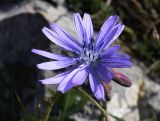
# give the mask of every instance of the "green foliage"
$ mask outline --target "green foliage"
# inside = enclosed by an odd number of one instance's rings
[[[153,116],[151,118],[143,120],[144,121],[158,121],[155,113],[153,113]]]
[[[85,104],[86,106],[87,101],[90,101],[83,96],[76,90],[73,89],[63,95],[61,95],[61,96],[53,106],[53,114],[50,114],[49,120],[47,121],[75,121],[69,117],[77,112],[83,112],[83,108]],[[36,121],[41,119],[40,115],[36,114],[38,113],[30,114],[25,113],[25,116],[19,121]],[[109,114],[109,115],[117,121],[124,121],[124,120],[117,117],[113,115]],[[99,121],[103,121],[104,118],[102,114],[98,117]],[[58,113],[55,113],[55,108],[54,110],[55,104],[58,108]],[[22,105],[22,103],[20,99],[19,98],[19,103]],[[51,89],[50,91],[52,92]],[[53,94],[55,95],[54,92]],[[24,106],[20,106],[23,107],[24,107]],[[23,108],[21,109],[24,110]]]
[[[49,121],[73,121],[70,117],[71,115],[77,113],[75,112],[79,112],[82,111],[85,104],[86,104],[87,100],[86,98],[82,98],[82,97],[79,93],[78,94],[76,90],[73,89],[69,91],[63,95],[57,100],[53,106],[53,108],[49,118]],[[38,121],[36,120],[40,119],[40,115],[36,114],[28,114],[30,115],[26,115],[21,121]],[[57,109],[58,107],[58,112],[56,111]]]
[[[103,24],[106,19],[113,13],[113,11],[112,7],[108,7],[104,5],[106,4],[104,4],[100,7],[102,8],[96,13],[91,15],[93,16],[91,16],[93,21],[94,29],[98,31]]]
[[[160,1],[154,0],[146,0],[140,1],[136,0],[132,1],[120,0],[122,1],[117,0],[113,0],[115,1],[111,3],[115,12],[119,15],[124,22],[127,27],[123,33],[121,37],[122,41],[126,44],[128,45],[129,49],[131,49],[133,56],[137,58],[148,67],[158,60],[160,59],[160,50],[159,52],[160,46],[160,33],[159,29],[160,25],[160,20],[159,11],[160,13],[159,7]],[[160,65],[156,67],[158,71],[156,72],[154,68],[151,73],[148,74],[152,77],[154,72],[155,73],[160,77]],[[154,75],[155,79],[156,78],[155,74]]]
[[[35,115],[31,114],[30,114],[26,116],[22,119],[19,121],[37,121],[37,117]]]
[[[87,12],[87,13],[91,14],[92,19],[93,21],[95,31],[96,30],[98,30],[104,22],[109,15],[111,15],[111,13],[113,13],[112,7],[111,6],[107,6],[105,2],[102,0],[66,0],[66,5],[68,8],[68,9],[72,11],[81,13],[83,16],[83,13]]]
[[[76,92],[78,91],[76,91],[73,89],[71,90],[62,96],[59,100],[57,104],[58,105],[60,109],[58,117],[55,118],[58,119],[54,121],[70,121],[72,120],[68,117],[72,116],[70,115],[82,110],[87,101],[85,98],[81,98],[83,97]]]
[[[66,4],[69,9],[73,11],[83,13],[84,12],[88,12],[92,14],[98,12],[96,11],[101,9],[101,0],[66,0]]]

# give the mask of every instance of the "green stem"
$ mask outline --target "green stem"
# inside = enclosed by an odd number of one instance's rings
[[[97,109],[98,107],[100,111],[101,111],[105,118],[105,121],[109,121],[107,112],[102,108],[100,104],[95,101],[97,100],[95,100],[82,89],[78,87],[76,89],[89,99],[89,100],[97,106]]]
[[[22,103],[22,102],[16,90],[15,89],[15,94],[19,104],[20,104],[20,106],[24,114],[24,121],[28,121],[26,117],[27,117],[27,113],[23,104]]]
[[[49,116],[53,105],[60,97],[62,95],[57,94],[59,95],[54,96],[56,97],[50,101],[47,102],[47,105],[45,113],[42,119],[42,120],[39,121],[48,121]]]

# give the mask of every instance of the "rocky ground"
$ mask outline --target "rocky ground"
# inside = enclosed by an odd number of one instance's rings
[[[40,0],[28,0],[21,2],[17,1],[17,4],[12,3],[8,3],[4,0],[4,1],[0,2],[0,72],[2,73],[0,77],[7,81],[0,84],[3,85],[7,85],[10,78],[6,74],[15,74],[14,72],[18,70],[20,72],[23,70],[23,73],[18,74],[15,80],[19,83],[24,80],[28,81],[24,78],[18,78],[27,73],[30,81],[34,80],[34,85],[43,88],[39,83],[35,82],[38,78],[42,77],[46,78],[54,75],[56,73],[50,72],[37,72],[37,69],[32,67],[37,63],[40,62],[44,59],[43,58],[36,56],[36,60],[30,60],[30,56],[34,56],[29,52],[33,48],[45,49],[52,48],[52,52],[61,53],[63,52],[54,45],[50,43],[48,39],[45,38],[41,31],[41,28],[51,23],[55,22],[75,36],[75,33],[72,21],[72,13],[67,10],[64,5],[62,0],[55,0],[51,2]],[[112,100],[107,103],[107,109],[109,113],[119,117],[125,119],[125,121],[142,121],[147,118],[151,118],[154,112],[160,120],[160,85],[156,83],[150,79],[143,73],[144,71],[141,67],[135,64],[131,69],[117,69],[118,71],[123,73],[131,79],[133,84],[131,88],[125,88],[113,83],[113,89]],[[2,89],[0,89],[2,93],[3,92],[0,100],[0,104],[10,100],[9,96],[13,94]],[[84,117],[80,114],[76,114],[72,117],[79,121],[92,121],[95,119],[88,117]],[[29,90],[33,85],[31,82],[26,82],[29,86],[25,88],[22,86],[17,87],[23,96],[23,91]],[[83,111],[88,111],[88,114],[92,114],[87,104]],[[39,93],[34,89],[31,94],[27,95],[33,95]],[[37,102],[34,98],[32,106]],[[27,71],[26,73],[23,69],[25,65]],[[2,112],[5,108],[2,107],[0,110]],[[5,69],[8,68],[9,70]]]

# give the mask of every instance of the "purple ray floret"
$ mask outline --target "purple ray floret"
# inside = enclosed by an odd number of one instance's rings
[[[117,45],[110,47],[110,46],[118,37],[124,29],[124,25],[121,23],[117,23],[119,16],[111,16],[105,21],[96,37],[94,37],[93,25],[89,14],[85,13],[82,19],[79,13],[75,13],[73,16],[73,20],[78,38],[77,39],[72,36],[56,24],[51,24],[49,28],[44,27],[42,30],[46,37],[59,46],[64,49],[72,52],[76,55],[72,57],[56,54],[54,54],[46,51],[35,49],[32,50],[32,52],[45,57],[53,60],[51,61],[42,63],[37,65],[38,68],[44,70],[55,70],[64,68],[68,68],[68,70],[53,77],[46,79],[40,81],[44,84],[58,84],[57,90],[64,93],[75,86],[82,85],[86,80],[89,76],[89,83],[92,91],[95,97],[99,100],[105,100],[105,94],[104,87],[102,81],[106,83],[110,83],[110,81],[114,78],[115,72],[113,73],[112,68],[128,68],[132,66],[132,62],[130,60],[130,56],[119,52],[121,46]]]

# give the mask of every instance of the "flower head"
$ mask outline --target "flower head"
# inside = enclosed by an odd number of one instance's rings
[[[131,67],[132,64],[130,60],[130,56],[123,54],[119,52],[120,47],[121,46],[117,45],[110,47],[111,43],[115,41],[118,37],[124,28],[124,25],[121,23],[117,24],[119,16],[110,16],[105,22],[101,28],[97,36],[94,37],[93,27],[91,19],[89,14],[85,13],[82,19],[79,13],[73,14],[73,19],[78,39],[76,39],[68,33],[66,32],[56,24],[51,24],[50,29],[45,27],[42,30],[43,32],[51,41],[64,49],[75,53],[75,57],[71,57],[52,53],[40,50],[34,49],[31,51],[40,55],[54,60],[55,61],[45,62],[37,65],[38,69],[49,70],[55,70],[64,68],[69,67],[71,68],[66,71],[48,79],[40,80],[43,84],[58,84],[57,90],[63,93],[75,86],[82,85],[89,76],[89,81],[91,89],[95,97],[100,100],[104,100],[105,96],[104,89],[104,83],[108,84],[113,78],[117,77],[117,73],[113,72],[112,68],[124,68]]]

